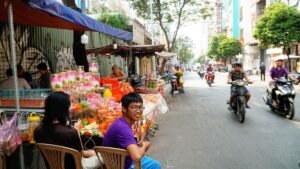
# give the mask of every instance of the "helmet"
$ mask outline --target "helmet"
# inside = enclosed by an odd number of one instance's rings
[[[284,60],[279,58],[279,59],[276,60],[276,62],[280,62],[279,61],[283,62]]]
[[[179,68],[179,64],[178,66],[176,63],[175,68]]]
[[[133,75],[132,77],[131,75],[131,79],[130,82],[131,86],[135,88],[136,87],[144,85],[144,81],[141,76],[137,75]]]
[[[241,62],[234,62],[234,64],[232,65],[237,66],[241,66],[242,67],[243,66]]]

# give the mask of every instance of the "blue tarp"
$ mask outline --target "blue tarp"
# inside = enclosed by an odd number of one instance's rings
[[[133,36],[131,32],[129,32],[119,29],[110,26],[95,20],[87,16],[86,15],[72,9],[54,0],[28,0],[28,4],[32,7],[46,12],[55,16],[63,19],[68,21],[82,26],[90,30],[98,32],[126,41],[131,41]],[[37,17],[39,16],[34,16]]]

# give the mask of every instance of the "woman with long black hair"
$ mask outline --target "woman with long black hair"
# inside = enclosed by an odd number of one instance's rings
[[[100,163],[98,159],[94,150],[84,150],[80,139],[78,131],[73,127],[69,125],[70,117],[69,118],[70,99],[69,95],[63,92],[54,92],[47,97],[45,101],[45,115],[43,119],[41,124],[36,128],[34,134],[34,138],[37,143],[42,143],[53,144],[67,147],[72,148],[77,150],[81,153],[83,158],[82,160],[83,168],[89,169],[100,168]],[[75,168],[74,160],[71,156],[67,156],[65,160],[65,169],[71,169]]]

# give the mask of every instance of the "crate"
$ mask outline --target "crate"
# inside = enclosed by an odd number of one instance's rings
[[[20,107],[23,108],[43,108],[45,99],[51,92],[51,90],[49,89],[25,89],[19,91],[20,101],[19,99]],[[0,107],[4,107],[9,108],[14,107],[16,106],[15,101],[15,90],[14,90],[8,89],[10,90],[0,90]]]

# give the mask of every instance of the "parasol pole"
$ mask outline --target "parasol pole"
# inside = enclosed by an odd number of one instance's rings
[[[18,80],[17,73],[17,68],[16,53],[15,48],[14,33],[13,14],[12,5],[12,1],[9,1],[8,12],[9,33],[10,45],[10,51],[12,58],[12,65],[14,82],[15,92],[15,101],[17,113],[21,112],[20,111],[19,96]],[[19,159],[20,157],[20,167],[21,169],[25,169],[24,163],[23,148],[22,143],[20,146]],[[21,122],[20,118],[18,121],[19,125]]]

